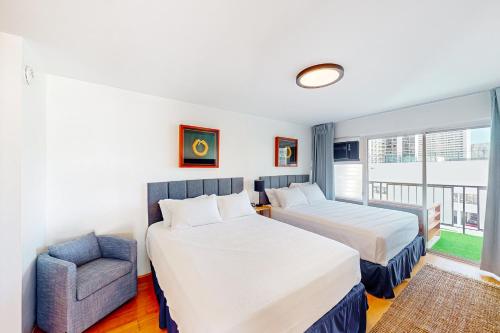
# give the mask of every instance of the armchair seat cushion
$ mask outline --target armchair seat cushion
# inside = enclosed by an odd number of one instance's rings
[[[92,294],[132,271],[133,267],[132,262],[117,259],[105,258],[100,258],[82,265],[77,268],[77,281],[76,286],[77,296],[77,300],[82,300]]]

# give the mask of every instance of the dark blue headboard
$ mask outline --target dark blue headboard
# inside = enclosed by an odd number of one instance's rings
[[[203,179],[148,183],[147,187],[148,221],[149,225],[163,220],[158,201],[164,199],[183,199],[196,197],[205,194],[228,195],[234,193],[239,193],[243,191],[244,187],[244,181],[241,176],[236,178]]]
[[[278,176],[263,176],[259,177],[260,180],[264,180],[265,188],[277,188],[286,187],[293,183],[302,183],[309,182],[309,175],[282,175]],[[268,204],[269,202],[266,193],[262,191],[259,195],[261,203]]]

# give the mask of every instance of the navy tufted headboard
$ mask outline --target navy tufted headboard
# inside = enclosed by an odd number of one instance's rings
[[[309,175],[281,175],[279,176],[265,176],[259,177],[260,180],[264,180],[265,184],[265,188],[277,188],[286,187],[293,183],[302,183],[309,182]],[[265,204],[269,204],[267,196],[264,192],[259,193],[260,202]]]
[[[148,220],[148,225],[158,222],[163,220],[158,201],[164,199],[183,199],[196,197],[205,194],[209,195],[213,194],[220,195],[225,195],[242,192],[244,188],[244,182],[242,177],[234,178],[204,179],[148,183],[147,188]]]

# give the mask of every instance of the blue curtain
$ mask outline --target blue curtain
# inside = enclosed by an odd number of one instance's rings
[[[485,213],[485,220],[483,246],[481,264],[481,269],[495,274],[500,277],[500,108],[499,104],[500,92],[500,88],[491,90],[491,104],[492,109],[491,116],[491,134],[490,147],[489,174],[486,206]]]
[[[312,152],[313,158],[312,177],[312,181],[317,183],[324,193],[327,199],[334,199],[335,195],[334,192],[333,153],[334,131],[334,123],[326,123],[328,124],[323,124],[312,127]]]

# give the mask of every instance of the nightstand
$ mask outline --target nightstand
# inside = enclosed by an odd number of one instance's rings
[[[272,218],[271,216],[272,216],[271,212],[272,210],[272,206],[270,205],[264,205],[260,206],[255,206],[254,208],[257,213],[261,215],[265,216],[265,212],[267,211],[267,217]]]

